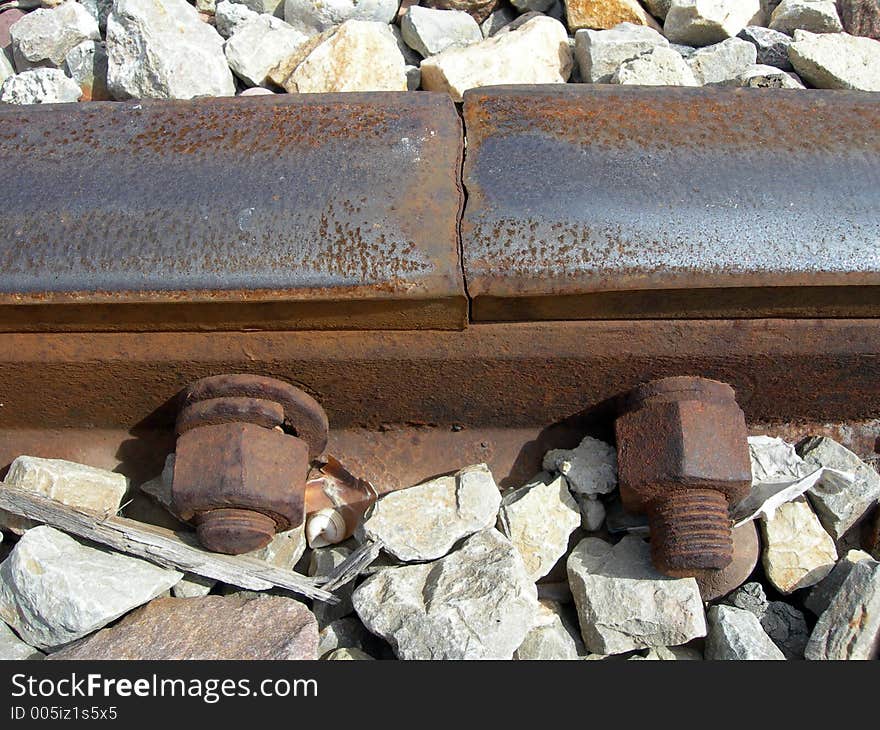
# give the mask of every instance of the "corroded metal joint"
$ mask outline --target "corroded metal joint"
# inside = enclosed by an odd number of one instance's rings
[[[319,403],[298,388],[278,380],[254,375],[220,375],[196,381],[186,390],[176,426],[178,436],[172,490],[172,502],[176,514],[196,525],[199,542],[210,551],[239,554],[265,547],[275,534],[301,525],[304,519],[306,482],[311,460],[320,455],[326,444],[328,433],[327,417]]]
[[[636,388],[627,395],[615,424],[621,499],[626,510],[647,514],[651,531],[652,562],[659,571],[672,576],[692,576],[704,570],[722,570],[732,562],[734,549],[728,507],[747,495],[752,480],[744,414],[736,403],[734,390],[728,384],[697,377],[672,377],[647,383]]]

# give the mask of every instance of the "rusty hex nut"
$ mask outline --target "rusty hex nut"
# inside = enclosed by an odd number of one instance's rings
[[[182,519],[196,522],[200,542],[213,551],[238,554],[266,546],[275,534],[303,523],[305,483],[309,467],[309,446],[302,440],[274,429],[268,429],[252,423],[231,422],[193,428],[181,434],[177,441],[172,494],[174,509]]]
[[[636,388],[625,398],[622,410],[615,423],[621,502],[628,511],[648,514],[651,531],[652,559],[656,568],[667,575],[694,575],[697,570],[721,570],[731,563],[733,547],[728,511],[730,504],[747,496],[751,483],[751,471],[744,414],[736,403],[734,390],[727,384],[698,377],[674,377],[650,382]]]

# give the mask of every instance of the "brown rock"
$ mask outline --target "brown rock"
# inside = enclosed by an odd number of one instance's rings
[[[467,12],[479,23],[486,19],[499,4],[500,0],[424,0],[419,3],[410,3],[413,4],[419,4],[425,7],[449,10],[457,10]]]
[[[10,9],[0,13],[0,49],[5,49],[10,46],[11,42],[10,33],[10,27],[22,17],[26,14],[24,11],[17,9]],[[10,58],[11,56],[11,48],[10,50]]]
[[[206,596],[199,598],[159,598],[131,613],[118,623],[52,655],[50,659],[83,660],[271,660],[317,659],[318,630],[314,616],[303,603],[284,597]]]
[[[580,29],[610,29],[620,23],[625,22],[649,26],[659,31],[661,29],[657,22],[646,11],[637,0],[565,0],[568,29],[573,32]]]
[[[864,36],[880,41],[880,0],[837,0],[837,8],[845,31],[852,35]]]

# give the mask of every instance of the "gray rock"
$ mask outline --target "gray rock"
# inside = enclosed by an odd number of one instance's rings
[[[698,49],[692,46],[677,44],[670,44],[670,48],[674,50],[685,59],[687,59],[695,53]]]
[[[850,89],[868,91],[880,91],[880,42],[867,38],[851,36],[845,33],[829,34],[812,34],[798,29],[794,35],[794,41],[789,48],[789,58],[798,75],[815,88]]]
[[[243,26],[249,21],[259,17],[259,14],[251,10],[247,7],[239,3],[228,0],[222,0],[216,4],[215,15],[215,22],[218,33],[224,38],[228,38],[235,34],[238,29]]]
[[[698,83],[702,85],[719,84],[726,84],[739,78],[742,73],[756,63],[757,49],[753,44],[739,38],[729,38],[721,42],[699,49],[686,60]]]
[[[616,449],[609,444],[588,436],[583,439],[575,449],[565,450],[559,449],[547,451],[543,459],[543,469],[549,472],[556,472],[564,475],[573,493],[584,495],[606,494],[612,492],[617,486],[617,464]]]
[[[185,576],[176,584],[171,588],[171,594],[176,598],[198,598],[208,595],[218,581],[193,574],[185,574]]]
[[[642,0],[642,3],[653,16],[664,21],[672,4],[672,0]]]
[[[264,561],[275,567],[293,571],[297,563],[304,553],[307,546],[305,535],[305,522],[299,526],[275,535],[267,546],[247,554],[253,557]]]
[[[785,71],[789,71],[793,69],[788,56],[788,47],[792,41],[790,36],[781,32],[758,26],[748,26],[737,36],[755,45],[757,53],[756,63],[763,65],[773,66]]]
[[[676,86],[695,86],[699,85],[686,61],[675,51],[670,48],[661,46],[623,63],[611,79],[612,83],[627,85]]]
[[[514,654],[514,660],[574,660],[578,658],[578,647],[576,639],[569,630],[562,618],[561,607],[558,603],[541,600],[536,616],[534,625]]]
[[[82,100],[110,100],[111,98],[107,84],[108,59],[104,42],[84,41],[69,52],[64,63],[64,70],[80,87],[83,93]]]
[[[312,0],[284,0],[284,19],[295,28],[308,35],[314,35],[350,20],[358,20],[391,23],[395,17],[398,9],[399,0],[323,0],[319,3]]]
[[[199,96],[234,96],[235,85],[223,51],[223,39],[213,27],[202,21],[194,7],[184,0],[117,0],[107,22],[108,86],[116,99],[155,98],[188,99]]]
[[[33,660],[42,659],[44,655],[29,645],[19,639],[8,625],[0,620],[0,661],[9,660]]]
[[[0,87],[0,102],[15,104],[33,104],[75,102],[81,97],[82,92],[78,84],[64,74],[60,69],[36,68],[8,77]]]
[[[418,66],[406,65],[405,70],[407,82],[407,91],[414,91],[419,89],[421,84],[421,70]]]
[[[231,0],[231,2],[242,5],[252,11],[258,14],[266,14],[278,17],[283,19],[284,13],[284,0]]]
[[[771,16],[769,28],[791,35],[797,29],[818,33],[836,33],[844,30],[833,0],[782,0]]]
[[[849,487],[830,480],[821,480],[806,493],[825,529],[836,539],[840,539],[851,527],[861,520],[880,499],[880,474],[844,446],[827,437],[814,437],[806,440],[797,445],[798,452],[805,462],[814,468],[825,467],[853,473],[856,477]]]
[[[359,649],[355,648],[341,648],[333,651],[323,658],[327,660],[374,660],[374,657]]]
[[[13,627],[26,642],[41,649],[53,649],[82,637],[104,626],[125,613],[165,592],[180,580],[182,573],[159,567],[139,559],[82,544],[65,534],[48,526],[40,526],[30,530],[19,540],[11,554],[0,567],[0,618]]]
[[[366,539],[382,541],[387,552],[403,561],[419,561],[436,559],[444,555],[461,539],[494,525],[501,501],[501,494],[487,466],[482,464],[461,470],[453,476],[444,476],[407,489],[389,493],[379,499],[368,514],[362,528]]]
[[[266,85],[268,73],[290,56],[307,40],[306,36],[278,18],[264,13],[240,25],[224,45],[224,52],[230,67],[237,76],[247,83],[256,86]]]
[[[511,4],[521,13],[532,12],[537,12],[544,13],[552,8],[555,0],[510,0]]]
[[[761,9],[760,0],[672,0],[664,22],[664,34],[673,43],[697,46],[704,46],[720,42],[727,38],[735,37],[752,19]]]
[[[483,34],[476,22],[469,14],[461,11],[432,9],[415,5],[409,7],[401,20],[400,25],[402,36],[407,45],[426,58],[452,47],[463,47],[483,40]]]
[[[837,551],[833,540],[823,528],[804,497],[800,497],[795,500],[781,505],[777,508],[772,518],[762,518],[763,548],[762,562],[768,579],[781,593],[788,594],[796,590],[814,585],[820,581],[830,572],[837,560]]]
[[[596,495],[585,497],[579,497],[577,501],[581,512],[581,525],[584,530],[588,532],[594,532],[600,530],[605,521],[606,517],[606,508]]]
[[[765,612],[759,619],[761,625],[765,632],[782,652],[787,660],[802,659],[810,634],[804,614],[796,608],[782,601],[774,601],[769,603]]]
[[[536,581],[548,574],[560,558],[566,553],[570,535],[581,525],[581,516],[577,504],[568,489],[565,478],[558,476],[537,479],[522,487],[504,494],[498,514],[498,529],[511,541],[518,551],[532,580]]]
[[[513,545],[493,528],[469,537],[457,551],[435,562],[383,570],[369,578],[354,591],[353,600],[356,611],[368,629],[389,641],[399,659],[510,659],[532,628],[538,607],[536,589]]]
[[[621,64],[657,46],[668,46],[668,41],[658,32],[650,27],[628,23],[622,23],[609,30],[578,30],[575,35],[575,47],[574,52],[582,81],[589,83],[608,83]],[[590,442],[597,442],[592,448],[602,454],[603,458],[600,463],[614,463],[616,476],[616,459],[612,461],[609,454],[597,444],[608,446],[591,438],[584,450],[590,449]]]
[[[734,80],[734,84],[744,87],[757,88],[770,88],[801,89],[805,88],[796,75],[771,66],[757,64],[747,68]]]
[[[10,28],[11,45],[16,69],[22,71],[36,67],[46,67],[59,68],[70,50],[83,41],[100,39],[98,23],[81,4],[70,1],[50,9],[40,8],[24,16]]]
[[[113,0],[77,0],[93,17],[99,25],[99,29],[104,32],[106,28],[106,22],[113,5]]]
[[[571,552],[567,564],[569,583],[578,612],[581,631],[586,648],[592,653],[617,654],[636,649],[684,644],[697,637],[705,635],[706,627],[702,601],[697,583],[693,578],[674,579],[660,574],[651,566],[649,545],[637,536],[626,536],[614,546],[598,538],[585,538]]]
[[[332,604],[315,601],[313,611],[320,627],[322,628],[336,620],[352,613],[353,609],[351,597],[356,582],[352,581],[337,589],[334,593],[341,601],[337,604]],[[308,572],[309,576],[326,576],[352,554],[349,548],[337,546],[329,547],[316,549],[312,551]]]
[[[517,12],[508,6],[503,5],[491,13],[480,25],[481,30],[484,37],[488,38],[494,35],[517,18]]]
[[[854,565],[860,562],[873,559],[868,553],[860,550],[850,550],[835,566],[829,574],[810,591],[804,602],[805,607],[818,617],[826,610],[837,593]]]
[[[708,633],[706,639],[705,659],[714,660],[784,660],[785,656],[764,631],[758,619],[751,612],[725,605],[719,605],[710,607],[708,614]]]
[[[872,560],[860,562],[854,565],[827,608],[818,619],[805,650],[805,658],[815,660],[851,660],[876,658],[880,639],[880,564]]]
[[[319,631],[318,656],[323,657],[330,652],[343,648],[352,648],[363,649],[370,640],[370,634],[358,618],[353,616],[333,620]]]
[[[739,587],[725,598],[723,602],[728,605],[744,610],[748,611],[760,619],[764,615],[767,610],[769,603],[764,590],[761,584],[757,582],[748,582]]]

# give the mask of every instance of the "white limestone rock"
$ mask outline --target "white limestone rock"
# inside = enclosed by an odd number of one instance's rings
[[[250,21],[259,17],[259,14],[251,10],[246,6],[240,3],[229,0],[222,0],[216,4],[215,15],[215,22],[218,33],[224,38],[229,38],[238,30]]]
[[[162,568],[143,560],[82,544],[64,533],[47,526],[30,529],[18,542],[12,552],[0,567],[0,618],[8,624],[28,643],[40,649],[55,649],[101,628],[122,615],[164,593],[181,579],[182,573]]]
[[[585,83],[608,83],[621,64],[657,46],[668,46],[668,41],[659,32],[647,26],[628,23],[622,23],[608,30],[578,30],[575,35],[575,56],[580,72],[581,80]]]
[[[578,613],[583,640],[588,652],[602,654],[618,654],[641,648],[676,646],[706,634],[706,626],[702,600],[695,578],[670,578],[659,573],[651,565],[649,545],[637,536],[626,536],[614,546],[598,538],[586,537],[572,550],[567,563],[569,582]]]
[[[52,8],[40,8],[24,16],[14,23],[9,30],[15,67],[19,72],[36,67],[60,68],[70,50],[85,40],[100,40],[100,33],[97,21],[80,3],[69,1]]]
[[[795,500],[781,505],[777,508],[772,518],[762,517],[763,551],[762,559],[767,578],[782,594],[789,594],[796,590],[814,585],[823,579],[833,568],[837,560],[837,553],[834,541],[824,529],[805,498],[800,497]]]
[[[424,57],[433,56],[451,47],[463,47],[483,40],[482,30],[470,14],[462,11],[433,9],[415,5],[409,7],[401,20],[400,27],[402,36],[407,45]]]
[[[5,622],[0,621],[0,661],[9,660],[36,660],[44,658],[43,654],[19,639],[12,630]]]
[[[694,648],[685,646],[677,647],[657,647],[649,649],[643,657],[638,655],[630,657],[630,660],[679,661],[700,661],[704,659],[702,653],[698,650]]]
[[[234,96],[235,84],[223,51],[223,39],[213,27],[201,20],[196,9],[185,0],[117,0],[107,22],[108,85],[115,99],[135,98],[188,99],[200,96]]]
[[[733,85],[755,88],[805,89],[804,86],[795,75],[773,66],[755,64],[747,68],[737,76]]]
[[[763,629],[757,617],[749,611],[725,605],[715,605],[708,610],[708,633],[706,639],[706,658],[710,660],[785,660],[785,656]]]
[[[560,21],[541,15],[530,20],[515,30],[502,33],[464,48],[451,48],[423,61],[421,65],[422,88],[431,91],[448,91],[455,101],[461,101],[463,92],[471,88],[502,84],[541,84],[564,83],[569,79],[573,61],[566,30]]]
[[[721,84],[728,84],[738,79],[743,72],[756,63],[757,49],[753,44],[739,38],[728,38],[722,42],[701,48],[688,57],[686,61],[693,73],[694,77],[700,85]]]
[[[42,68],[34,68],[9,77],[5,80],[0,88],[0,102],[15,104],[45,104],[75,102],[79,100],[82,95],[82,91],[77,83],[65,75],[60,69]],[[30,521],[23,524],[29,525]]]
[[[834,33],[841,32],[843,28],[834,0],[783,0],[773,12],[768,28],[790,35],[797,29],[805,30],[815,33]]]
[[[106,30],[106,22],[113,5],[113,0],[77,0],[93,17],[98,24],[99,28],[102,33]]]
[[[566,553],[570,535],[581,525],[581,516],[577,504],[568,489],[565,478],[558,476],[538,479],[503,495],[498,513],[498,528],[513,544],[520,554],[532,580],[536,581],[548,574],[559,559]]]
[[[549,601],[540,601],[533,626],[512,657],[516,660],[576,660],[578,656],[578,644],[577,637],[573,636],[562,617],[562,607],[557,603]]]
[[[852,36],[846,33],[824,34],[814,34],[797,29],[794,34],[794,41],[789,47],[789,58],[797,74],[809,84],[817,88],[838,89],[850,89],[866,91],[880,91],[880,42],[871,38]]]
[[[307,40],[306,36],[278,18],[264,13],[248,21],[236,29],[235,33],[229,38],[224,47],[224,52],[230,67],[237,76],[250,85],[261,86],[266,84],[269,72],[291,55]]]
[[[635,58],[623,63],[611,79],[612,83],[627,85],[673,86],[700,86],[689,66],[680,54],[670,48],[660,46]]]
[[[854,565],[827,607],[818,619],[805,651],[805,658],[815,660],[858,660],[877,659],[880,648],[880,563],[868,559]]]
[[[543,459],[543,467],[547,472],[563,474],[574,494],[587,496],[611,493],[617,486],[617,459],[615,447],[587,435],[575,449],[566,450],[562,449],[551,450],[546,453]]]
[[[320,93],[354,91],[402,91],[407,89],[407,78],[404,59],[390,26],[383,23],[349,19],[337,31],[317,45],[295,69],[285,82],[285,87],[289,92],[310,93]]]
[[[853,473],[855,478],[849,486],[829,480],[821,480],[806,493],[823,526],[835,539],[839,539],[852,527],[861,520],[880,499],[880,475],[869,465],[865,463],[855,454],[832,439],[825,437],[814,437],[799,443],[797,449],[799,454],[809,466],[816,468],[825,467]]]
[[[284,0],[231,0],[233,3],[240,4],[259,15],[266,14],[280,18],[284,17]]]
[[[16,458],[12,463],[2,485],[34,493],[72,507],[110,516],[116,515],[128,488],[128,480],[124,475],[65,460],[51,459],[23,455]],[[0,510],[0,526],[19,533],[35,524],[29,520]],[[81,93],[78,85],[75,92],[71,86],[66,101],[76,101]],[[69,84],[64,83],[56,76],[62,72],[53,69],[59,87],[65,92]],[[34,70],[45,75],[50,69]],[[0,100],[4,94],[0,90]]]
[[[399,659],[510,659],[533,627],[538,606],[537,591],[513,545],[495,529],[489,529],[469,537],[458,550],[439,560],[430,563],[383,569],[370,577],[355,590],[353,597],[355,610],[367,628],[390,642]]]
[[[9,57],[4,49],[0,49],[0,85],[2,85],[4,81],[15,73],[15,70]]]
[[[664,22],[663,31],[670,42],[696,46],[707,46],[737,36],[761,10],[760,0],[672,0]]]
[[[284,19],[295,28],[308,35],[314,35],[351,20],[367,21],[390,24],[397,14],[399,0],[322,0],[318,3],[313,0],[284,0]]]
[[[453,476],[444,476],[407,489],[392,492],[381,497],[371,509],[363,525],[364,536],[370,540],[382,540],[385,551],[402,561],[418,561],[431,560],[445,556],[457,541],[494,525],[501,502],[501,494],[488,467],[484,463],[461,470]]]

